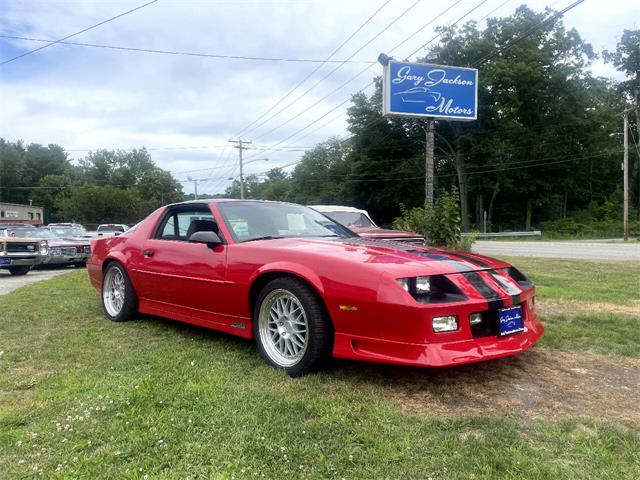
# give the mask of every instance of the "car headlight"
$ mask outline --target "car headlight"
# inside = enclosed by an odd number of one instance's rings
[[[41,241],[40,243],[40,247],[39,249],[40,255],[45,256],[49,254],[49,246],[47,241]]]
[[[397,279],[398,283],[402,286],[403,289],[408,292],[410,291],[409,278],[401,278]]]
[[[428,276],[419,276],[421,277],[416,277],[415,282],[416,280],[416,292],[418,295],[422,294],[426,294],[430,292],[430,277]]]
[[[419,303],[441,303],[463,301],[468,299],[457,286],[449,279],[444,275],[432,275],[430,276],[421,276],[405,278],[399,278],[395,280],[402,286],[402,288],[406,291]]]
[[[458,325],[457,316],[453,315],[445,316],[433,317],[432,321],[433,331],[437,333],[448,332],[458,330]]]

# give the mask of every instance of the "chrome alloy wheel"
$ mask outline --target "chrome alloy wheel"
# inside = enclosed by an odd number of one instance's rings
[[[123,272],[118,268],[112,267],[107,270],[104,280],[103,290],[102,294],[105,307],[110,316],[115,317],[120,313],[123,307],[125,298],[125,282]]]
[[[264,299],[260,307],[258,324],[261,344],[269,357],[273,362],[282,367],[289,367],[298,363],[305,353],[308,345],[308,322],[303,306],[296,296],[287,290],[277,289],[269,293]]]

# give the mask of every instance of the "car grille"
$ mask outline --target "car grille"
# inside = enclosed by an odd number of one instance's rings
[[[61,249],[62,255],[67,256],[75,256],[76,254],[76,248],[74,247],[70,247],[72,248],[63,248]]]
[[[7,252],[26,253],[33,253],[38,251],[38,245],[35,243],[7,243]]]

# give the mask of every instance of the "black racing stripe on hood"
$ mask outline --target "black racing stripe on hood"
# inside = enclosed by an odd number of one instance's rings
[[[446,254],[455,257],[459,258],[478,266],[483,268],[490,269],[494,267],[480,260],[464,254],[459,252],[451,252],[447,251]]]
[[[448,252],[438,250],[429,248],[430,251],[424,251],[416,249],[414,245],[409,245],[397,242],[382,240],[372,240],[361,238],[344,239],[344,243],[349,243],[379,247],[387,247],[408,253],[412,253],[432,260],[439,261],[459,272],[467,272],[476,270],[476,266],[471,262],[466,262],[457,260]],[[435,252],[442,252],[440,253],[433,253]]]
[[[462,273],[472,271],[474,270],[474,266],[467,263],[461,262],[439,254],[427,252],[422,251],[413,249],[414,250],[407,250],[408,253],[413,253],[432,260],[439,261]]]
[[[467,272],[462,274],[467,281],[488,301],[490,309],[504,308],[504,303],[499,294],[487,284],[479,274],[475,272]]]

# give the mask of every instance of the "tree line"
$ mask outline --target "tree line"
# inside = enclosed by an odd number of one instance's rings
[[[19,141],[10,142],[0,138],[0,202],[6,202],[26,204],[31,202],[35,205],[44,207],[44,222],[71,221],[93,224],[112,222],[123,223],[135,223],[159,206],[183,200],[182,187],[169,172],[156,166],[145,148],[128,151],[99,150],[91,152],[74,164],[70,161],[68,153],[58,145],[25,144]]]

